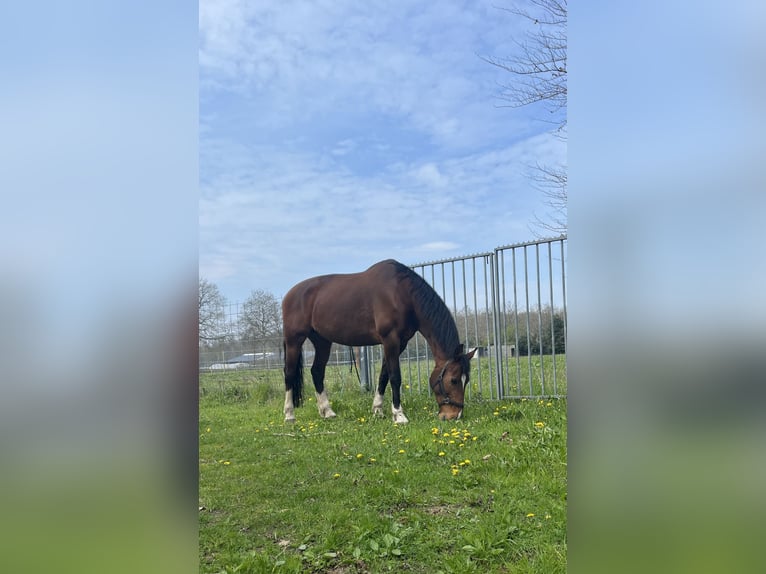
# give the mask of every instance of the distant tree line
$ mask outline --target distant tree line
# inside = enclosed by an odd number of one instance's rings
[[[241,304],[230,304],[220,292],[216,285],[204,278],[199,278],[199,349],[201,362],[218,362],[243,353],[272,353],[281,360],[282,338],[281,308],[278,299],[271,293],[260,289],[252,291],[249,297]]]
[[[564,311],[544,305],[540,311],[530,309],[528,314],[526,310],[516,312],[512,310],[501,314],[497,326],[491,312],[484,310],[474,311],[466,308],[455,315],[461,340],[487,348],[495,344],[495,332],[498,327],[500,344],[513,345],[520,356],[531,354],[547,354],[561,354],[566,352],[566,321]]]

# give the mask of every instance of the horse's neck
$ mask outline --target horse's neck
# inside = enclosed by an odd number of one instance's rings
[[[419,330],[427,342],[437,363],[440,363],[446,361],[451,358],[451,353],[445,349],[442,348],[437,341],[437,339],[434,335],[433,327],[429,321],[421,321],[420,328]]]

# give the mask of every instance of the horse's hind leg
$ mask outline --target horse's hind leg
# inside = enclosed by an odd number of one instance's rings
[[[324,418],[331,418],[336,416],[330,405],[324,385],[324,381],[326,366],[329,359],[332,342],[325,339],[315,333],[309,336],[315,348],[315,355],[311,370],[312,377],[316,392],[317,404],[320,416]]]
[[[388,385],[389,377],[386,361],[383,361],[377,389],[376,390],[373,402],[373,414],[379,416],[384,416],[383,409],[384,396],[387,385]]]
[[[285,399],[284,408],[285,422],[291,423],[295,421],[294,407],[301,405],[303,380],[302,371],[302,344],[306,337],[286,337],[284,347],[285,355],[284,359],[285,361],[284,373],[285,377]]]

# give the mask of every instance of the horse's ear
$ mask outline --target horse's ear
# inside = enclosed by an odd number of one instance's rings
[[[474,356],[474,355],[478,348],[473,348],[465,355],[468,360],[471,360]]]
[[[454,360],[458,360],[461,356],[463,354],[464,346],[461,342],[456,348],[454,352],[454,357],[453,355]]]

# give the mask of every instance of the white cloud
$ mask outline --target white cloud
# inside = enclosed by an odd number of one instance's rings
[[[448,179],[441,174],[438,168],[435,164],[429,162],[416,169],[414,173],[416,180],[428,186],[436,188],[441,188],[447,185]]]
[[[537,137],[515,146],[443,160],[439,169],[431,162],[400,166],[372,175],[358,175],[341,168],[328,167],[318,154],[292,154],[265,147],[242,149],[235,145],[228,154],[223,143],[216,154],[226,167],[212,170],[219,175],[202,185],[200,209],[200,266],[202,275],[215,282],[242,277],[281,296],[296,278],[315,272],[349,271],[392,256],[408,264],[443,253],[454,255],[486,251],[498,245],[528,239],[527,223],[537,202],[524,173],[524,162],[548,145]]]
[[[483,252],[497,245],[528,239],[527,223],[540,203],[526,175],[527,164],[564,155],[564,145],[538,133],[546,127],[493,105],[497,71],[477,57],[477,53],[494,53],[507,39],[510,23],[489,6],[448,2],[431,5],[413,1],[375,4],[346,1],[259,3],[203,0],[200,8],[200,271],[233,299],[243,299],[255,286],[282,295],[295,281],[319,273],[357,271],[378,260],[393,256],[406,264],[447,254]]]
[[[433,252],[434,251],[439,252],[456,250],[459,246],[459,244],[453,242],[445,241],[433,241],[421,245],[417,247],[418,250],[429,251]]]
[[[333,149],[332,148],[331,154],[335,156],[344,156],[352,152],[357,148],[357,142],[352,139],[344,139],[344,140],[337,142]]]
[[[242,92],[271,112],[260,116],[259,123],[274,130],[332,115],[356,114],[369,117],[371,112],[387,114],[389,120],[401,121],[432,139],[438,145],[467,148],[507,134],[497,124],[498,111],[493,105],[496,71],[476,55],[483,50],[486,38],[507,34],[507,23],[498,18],[497,10],[488,18],[476,23],[483,9],[451,3],[432,5],[408,1],[385,7],[356,2],[268,3],[206,0],[200,4],[200,60],[202,89]],[[507,114],[505,128],[520,133],[529,129]],[[471,110],[472,122],[461,121],[467,108]]]

